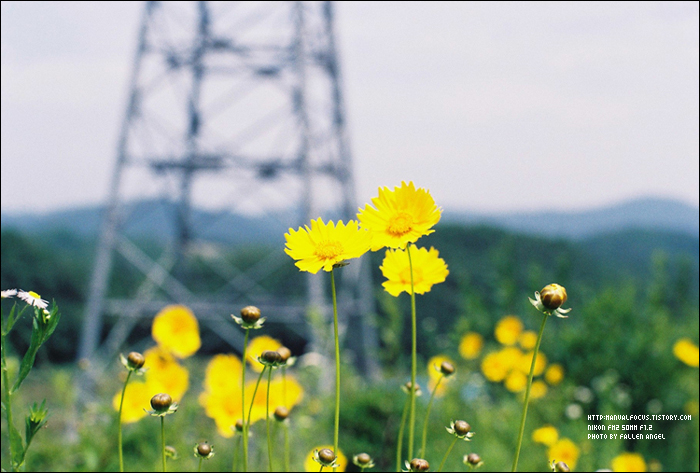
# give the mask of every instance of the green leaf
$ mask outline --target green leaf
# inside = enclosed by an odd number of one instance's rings
[[[11,390],[11,392],[17,391],[21,384],[28,374],[33,366],[37,352],[41,345],[44,331],[38,320],[38,316],[33,318],[33,325],[31,338],[29,347],[22,360],[17,380]]]
[[[30,408],[30,412],[28,416],[27,415],[25,421],[26,427],[25,431],[26,445],[27,450],[34,436],[47,422],[46,418],[48,414],[48,409],[45,407],[46,399],[44,399],[39,407],[36,402]]]
[[[10,444],[12,451],[12,456],[11,461],[13,465],[13,470],[16,470],[23,460],[24,456],[24,445],[21,437],[19,432],[14,425],[9,425],[9,434]]]

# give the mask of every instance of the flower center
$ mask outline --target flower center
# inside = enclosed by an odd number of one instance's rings
[[[41,298],[40,295],[33,291],[28,291],[28,294],[34,298],[36,299],[40,299]]]
[[[343,247],[341,243],[337,241],[331,240],[324,240],[319,243],[316,247],[314,254],[320,259],[325,260],[330,260],[338,258],[343,252]]]
[[[397,236],[401,236],[411,231],[412,230],[413,220],[410,214],[405,212],[400,212],[394,216],[389,220],[388,231],[391,234]]]

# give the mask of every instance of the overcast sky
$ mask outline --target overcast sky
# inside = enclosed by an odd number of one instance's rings
[[[337,5],[337,30],[359,203],[377,194],[377,186],[394,186],[407,179],[429,189],[441,207],[487,212],[544,209],[585,209],[645,195],[674,198],[698,206],[699,87],[698,2],[422,3],[349,2]],[[2,212],[43,211],[104,201],[114,164],[117,136],[124,111],[142,6],[140,2],[22,2],[2,2],[2,143],[1,202]]]

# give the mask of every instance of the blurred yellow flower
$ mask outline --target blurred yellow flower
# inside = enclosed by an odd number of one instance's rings
[[[526,330],[521,333],[518,339],[519,346],[525,350],[533,350],[535,347],[537,339],[537,333],[533,331]]]
[[[532,400],[541,398],[545,396],[548,390],[547,385],[543,381],[539,380],[535,380],[532,384],[530,390],[530,397]]]
[[[611,464],[613,472],[647,472],[647,465],[642,455],[635,453],[624,452],[614,458],[613,459]]]
[[[378,190],[379,196],[372,199],[373,207],[369,204],[359,211],[357,216],[363,228],[368,229],[372,235],[371,251],[376,251],[384,247],[395,248],[405,248],[407,243],[414,243],[422,236],[435,232],[431,229],[441,218],[441,209],[437,207],[429,191],[422,188],[416,189],[413,182],[406,183],[402,182],[401,187],[395,187],[393,191],[385,187]]]
[[[196,318],[190,309],[182,305],[171,305],[164,308],[155,316],[152,326],[152,336],[159,346],[171,352],[179,358],[185,358],[194,354],[201,346],[198,323]]]
[[[523,325],[521,321],[518,317],[510,315],[502,318],[495,327],[495,337],[498,342],[504,345],[513,345],[517,342],[520,335],[523,330]]]
[[[318,472],[320,469],[320,465],[314,459],[314,451],[316,450],[329,449],[333,452],[333,445],[321,445],[323,446],[314,447],[306,456],[304,462],[304,471],[309,472]],[[347,459],[340,449],[336,452],[338,465],[337,471],[344,472],[347,466]],[[328,467],[327,471],[332,471],[332,469]]]
[[[154,395],[144,382],[132,382],[127,385],[124,397],[124,401],[122,411],[122,423],[133,423],[148,415],[144,409],[150,409],[150,398]],[[113,408],[118,411],[122,392],[120,389],[115,395],[113,399]]]
[[[550,365],[545,372],[544,377],[547,383],[553,386],[557,385],[563,380],[564,376],[564,371],[563,367],[559,364],[554,363]]]
[[[304,389],[293,375],[287,374],[286,377],[286,387],[284,383],[282,376],[278,376],[273,379],[270,385],[270,407],[271,411],[278,406],[283,406],[290,410],[301,402],[304,396]]]
[[[217,354],[209,362],[206,369],[204,387],[206,391],[221,392],[231,392],[237,389],[240,393],[240,379],[242,371],[242,365],[240,359],[232,354]]]
[[[469,360],[478,358],[479,355],[483,346],[483,338],[480,334],[473,332],[469,332],[461,338],[459,346],[459,352],[461,356],[465,359]]]
[[[692,367],[699,367],[699,348],[688,338],[681,338],[673,345],[673,353],[682,362]]]
[[[436,387],[437,389],[434,394],[436,398],[443,397],[446,392],[447,387],[446,384],[446,378],[443,379],[438,386],[437,383],[438,379],[431,377],[428,381],[428,390],[431,394]]]
[[[418,248],[412,245],[410,251],[413,274],[413,287],[416,294],[423,294],[430,291],[433,285],[444,282],[449,273],[445,261],[439,257],[438,251],[431,247],[429,251],[424,248]],[[388,279],[382,285],[389,294],[396,297],[402,292],[411,293],[411,268],[405,249],[387,250],[381,267],[382,275]]]
[[[187,391],[189,386],[189,373],[187,369],[179,364],[177,360],[168,352],[161,347],[154,347],[144,351],[145,365],[148,369],[145,374],[145,381],[153,395],[160,393],[166,393],[170,395],[174,401],[179,402]]]
[[[530,352],[522,355],[517,366],[520,371],[526,374],[529,374],[531,367],[533,355],[534,352]],[[534,376],[538,376],[542,374],[546,368],[547,362],[547,358],[545,354],[541,351],[539,351],[535,363]]]
[[[315,274],[321,269],[330,273],[334,266],[347,260],[360,257],[369,250],[371,238],[369,232],[361,229],[356,221],[350,221],[346,224],[341,221],[336,224],[332,221],[326,224],[319,218],[311,221],[311,229],[307,226],[296,231],[290,228],[289,232],[285,234],[286,244],[285,252],[296,261],[295,265],[302,271],[306,271]]]
[[[441,365],[446,362],[455,367],[455,362],[449,357],[445,355],[437,355],[432,357],[428,360],[427,367],[427,371],[430,378],[436,380],[443,376],[440,370]],[[448,378],[444,377],[443,382]]]
[[[504,382],[504,386],[511,392],[520,392],[526,390],[527,380],[527,376],[523,373],[521,371],[513,370],[507,376]]]
[[[511,366],[510,362],[502,357],[498,351],[493,353],[490,353],[483,358],[481,365],[481,369],[485,377],[492,382],[500,382],[504,380],[509,372],[510,372]]]
[[[275,351],[283,346],[279,341],[266,335],[262,335],[254,338],[250,341],[246,353],[247,359],[253,370],[258,373],[263,372],[264,365],[256,359],[265,351]]]
[[[233,427],[238,419],[242,419],[240,396],[240,385],[238,389],[231,392],[223,391],[206,391],[199,395],[199,403],[204,409],[206,415],[215,421],[219,434],[227,438],[234,436],[234,431]]]
[[[547,446],[551,446],[555,444],[559,437],[558,430],[553,426],[547,424],[533,431],[532,437],[532,441],[543,444]]]
[[[567,464],[571,470],[575,469],[580,453],[579,449],[569,438],[562,438],[551,446],[548,451],[548,458],[549,462],[555,461],[557,462],[561,461]]]

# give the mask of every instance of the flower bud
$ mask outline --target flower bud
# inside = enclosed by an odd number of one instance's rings
[[[134,370],[139,369],[143,366],[145,362],[145,358],[141,353],[135,352],[130,352],[127,357],[128,368]]]
[[[243,423],[242,419],[238,419],[235,424],[235,430],[238,432],[242,432],[243,430]]]
[[[561,461],[557,462],[553,465],[553,471],[558,472],[570,472],[570,469],[567,464]]]
[[[460,420],[458,420],[454,422],[453,430],[460,436],[463,436],[467,434],[471,431],[471,426],[466,421]]]
[[[178,459],[178,455],[177,450],[172,446],[168,445],[166,446],[165,447],[165,455],[173,460],[177,460]]]
[[[264,364],[269,366],[273,366],[278,364],[282,361],[281,356],[277,351],[265,350],[260,356],[259,361]]]
[[[455,370],[454,366],[449,362],[445,361],[441,363],[440,367],[440,371],[443,375],[448,376],[452,375],[455,371]]]
[[[464,461],[466,463],[472,467],[476,467],[480,465],[482,462],[481,458],[478,454],[474,453],[469,453],[471,454],[466,455]]]
[[[355,456],[357,462],[361,465],[366,465],[371,462],[371,458],[369,454],[365,453],[361,453]]]
[[[202,442],[197,445],[197,452],[200,456],[205,457],[209,455],[211,453],[212,449],[210,445],[206,442]]]
[[[418,472],[428,471],[429,469],[429,464],[426,460],[422,459],[414,458],[416,459],[411,460],[409,466],[411,471]]]
[[[281,422],[288,418],[289,413],[288,409],[283,406],[280,406],[275,409],[274,414],[275,419]]]
[[[546,286],[540,291],[541,303],[549,310],[554,310],[559,308],[566,302],[567,298],[566,288],[555,283],[554,283]]]
[[[331,449],[325,448],[318,451],[318,457],[321,462],[329,465],[333,463],[335,461],[336,457],[336,456]]]
[[[411,387],[412,385],[410,381],[408,381],[402,386],[402,390],[408,394],[412,393],[411,392]],[[416,384],[416,388],[415,395],[417,396],[421,396],[422,392],[419,384],[417,382]]]
[[[283,346],[278,349],[277,348],[277,352],[280,356],[282,362],[286,362],[291,356],[292,354],[290,350],[290,349],[285,346]]]
[[[248,324],[253,324],[259,320],[261,315],[260,311],[257,307],[253,306],[245,306],[241,311],[241,319]]]
[[[158,413],[167,412],[173,403],[171,396],[165,393],[161,393],[153,396],[150,402],[153,409]]]

